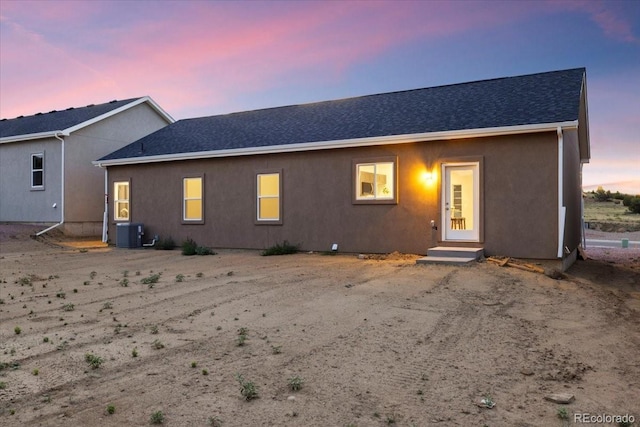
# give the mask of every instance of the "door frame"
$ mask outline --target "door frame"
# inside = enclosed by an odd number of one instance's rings
[[[440,205],[441,221],[441,240],[444,242],[481,242],[483,239],[483,225],[482,180],[482,159],[480,158],[443,161],[441,165],[441,201]],[[448,183],[447,176],[447,168],[466,167],[473,171],[473,177],[474,185],[473,192],[474,204],[473,219],[474,229],[465,235],[461,235],[459,231],[457,237],[451,228],[448,213],[447,196]]]

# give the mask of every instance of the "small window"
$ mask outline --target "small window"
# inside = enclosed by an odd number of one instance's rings
[[[281,187],[280,172],[276,173],[266,173],[257,175],[257,221],[262,222],[281,222],[281,196],[280,198]]]
[[[128,180],[123,182],[114,182],[114,219],[117,221],[128,221],[130,218],[130,199],[129,184]]]
[[[31,189],[44,189],[44,153],[38,153],[36,154],[31,154]]]
[[[379,201],[389,203],[395,203],[396,199],[396,180],[395,161],[374,161],[370,162],[355,162],[355,202],[375,202]]]
[[[183,178],[183,221],[188,222],[203,222],[203,186],[202,177],[194,177],[192,178]]]

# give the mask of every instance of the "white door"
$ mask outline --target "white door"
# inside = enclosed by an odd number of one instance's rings
[[[443,240],[448,241],[479,241],[479,163],[446,163],[442,165],[442,176],[444,177],[442,185],[442,196]]]

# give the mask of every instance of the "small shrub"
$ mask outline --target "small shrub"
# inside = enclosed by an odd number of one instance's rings
[[[183,282],[185,277],[183,274],[178,274],[177,276],[176,274],[175,281],[178,282]]]
[[[69,303],[62,306],[62,310],[65,311],[69,312],[70,311],[74,311],[75,309],[75,308],[74,304],[70,303]]]
[[[115,406],[111,404],[107,406],[106,410],[107,414],[111,415],[115,413]]]
[[[36,368],[32,370],[32,375],[37,376],[39,375],[39,369]]]
[[[134,347],[134,348],[131,353],[133,358],[134,358],[138,357],[138,352],[137,347]]]
[[[156,411],[151,414],[150,419],[151,424],[163,424],[164,422],[164,415],[162,411]]]
[[[196,249],[196,255],[202,255],[200,256],[209,255],[214,255],[217,253],[208,247],[198,246]]]
[[[92,271],[90,274],[90,279],[93,279],[91,280],[95,279],[96,275],[97,277],[97,273],[96,271]]]
[[[209,371],[206,369],[202,369],[202,375],[205,376],[209,375]]]
[[[562,420],[568,420],[569,418],[569,414],[566,407],[559,407],[557,411],[557,417]]]
[[[56,293],[56,297],[58,298],[65,299],[66,297],[66,293],[62,291],[60,291]]]
[[[198,246],[194,240],[190,238],[187,238],[182,244],[182,255],[189,256],[195,255],[197,250]]]
[[[90,353],[86,353],[88,354],[85,354],[85,360],[89,365],[92,369],[98,369],[101,365],[103,363],[103,359],[100,357],[96,355]]]
[[[6,382],[2,381],[0,381],[0,390],[3,390],[7,388],[7,386]]]
[[[245,342],[248,337],[247,335],[248,333],[248,329],[244,327],[243,327],[238,330],[238,335],[236,341],[237,345],[240,346],[244,346]]]
[[[17,325],[14,329],[14,333],[17,335],[19,335],[21,332],[21,328],[18,326]]]
[[[161,349],[165,347],[165,346],[160,340],[156,339],[152,344],[152,347],[155,349]]]
[[[158,282],[160,278],[161,274],[162,273],[156,273],[142,279],[141,278],[141,283],[143,284],[152,285]]]
[[[241,374],[237,373],[235,376],[240,385],[240,392],[244,399],[248,401],[259,397],[258,393],[258,389],[252,381],[248,381],[243,378]]]
[[[280,354],[282,346],[277,346],[273,345],[271,346],[272,354]]]
[[[104,303],[103,304],[102,310],[108,310],[113,308],[113,306],[112,302],[108,301]]]
[[[126,277],[122,279],[121,278],[120,285],[123,287],[128,287],[129,283],[129,281]]]
[[[150,333],[153,334],[158,334],[159,330],[157,325],[152,325],[150,328]]]
[[[196,277],[201,278],[205,275],[201,272],[200,272],[196,274]]]
[[[213,427],[220,427],[222,426],[222,422],[220,418],[216,416],[210,416],[207,421],[208,425],[212,426]]]
[[[49,337],[44,337],[43,340],[44,343],[48,343],[49,341]]]
[[[197,362],[196,361],[192,361],[191,363],[191,367],[194,368],[198,367],[197,366]]]
[[[299,245],[292,245],[286,240],[281,244],[278,243],[264,250],[261,254],[263,256],[284,255],[297,253],[299,249]]]
[[[169,236],[169,237],[163,239],[159,239],[156,243],[155,248],[158,250],[173,250],[176,246],[176,245],[173,239]]]
[[[289,388],[293,391],[297,391],[301,389],[304,382],[304,379],[298,376],[293,377],[288,379]]]

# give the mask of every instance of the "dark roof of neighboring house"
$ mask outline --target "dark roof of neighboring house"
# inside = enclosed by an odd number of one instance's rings
[[[106,103],[76,108],[72,107],[64,110],[56,110],[45,113],[40,113],[29,116],[22,116],[12,119],[4,119],[0,120],[0,138],[49,132],[60,131],[67,129],[100,116],[141,98],[132,98],[127,100],[113,101]]]
[[[199,118],[180,120],[104,157],[99,161],[240,149],[365,138],[427,133],[576,121],[579,117],[580,99],[585,68],[573,69],[397,92],[243,112]]]

